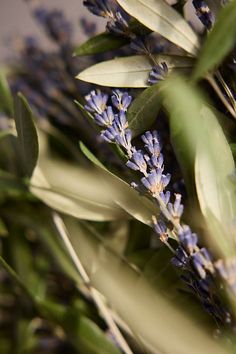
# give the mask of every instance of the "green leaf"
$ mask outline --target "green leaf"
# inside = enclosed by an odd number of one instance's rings
[[[236,43],[236,0],[232,0],[220,11],[215,24],[213,28],[205,42],[199,54],[198,60],[195,67],[193,75],[193,79],[197,80],[201,78],[211,70],[215,69],[222,61],[228,53],[232,50]]]
[[[202,105],[202,97],[197,90],[182,78],[175,76],[167,79],[164,82],[160,83],[160,90],[163,95],[164,101],[164,105],[169,113],[170,115],[170,123],[171,141],[177,158],[183,173],[185,182],[187,186],[188,193],[191,198],[195,193],[194,170],[194,166],[196,147],[196,142],[197,136],[201,127],[199,126],[200,120],[200,112]]]
[[[167,296],[163,289],[154,288],[138,273],[133,271],[128,265],[113,257],[113,255],[104,251],[101,255],[97,250],[97,246],[91,237],[88,231],[82,228],[76,221],[71,218],[65,218],[64,221],[66,225],[72,245],[81,262],[90,275],[91,284],[102,294],[104,295],[107,301],[129,327],[133,333],[135,338],[139,337],[140,341],[147,352],[163,352],[168,354],[177,353],[183,353],[202,354],[207,349],[209,354],[225,354],[226,351],[219,341],[215,341],[209,333],[212,333],[211,328],[204,326],[206,322],[198,321],[190,315],[193,308],[184,306],[179,309],[171,295]],[[172,333],[172,340],[170,341],[170,333]],[[142,336],[138,336],[141,332]]]
[[[198,200],[209,231],[209,236],[212,242],[211,245],[216,247],[222,253],[226,254],[227,248],[232,248],[230,243],[233,239],[230,229],[232,221],[235,217],[235,195],[234,186],[230,181],[229,175],[232,174],[235,168],[231,151],[215,113],[210,108],[200,91],[180,77],[173,77],[168,79],[162,84],[161,91],[164,95],[165,100],[164,103],[170,113],[170,121],[171,135],[175,151],[183,171],[185,180],[188,184],[189,197],[194,197],[195,193],[195,181],[196,183]]]
[[[61,160],[44,160],[39,163],[43,173],[37,168],[31,180],[31,192],[54,209],[81,219],[99,221],[104,221],[122,219],[128,219],[132,216],[145,223],[150,224],[152,215],[158,212],[153,204],[147,198],[142,197],[125,182],[113,175],[109,172],[97,167],[85,169],[65,162]]]
[[[119,4],[123,7],[125,11],[135,18],[144,25],[153,31],[157,32],[161,35],[187,52],[193,55],[195,55],[199,46],[198,37],[183,17],[169,5],[165,1],[161,0],[117,0]]]
[[[132,136],[134,137],[142,133],[148,129],[154,122],[157,117],[158,112],[160,109],[162,102],[162,98],[159,92],[158,87],[158,83],[144,90],[133,102],[128,110],[127,114],[127,118],[129,123],[129,127],[132,131]]]
[[[13,102],[10,90],[5,76],[1,70],[0,72],[0,110],[4,112],[5,112],[5,114],[10,116],[11,118],[13,115]]]
[[[93,163],[97,166],[101,168],[106,170],[106,168],[96,157],[83,143],[83,142],[80,141],[79,144],[81,150],[86,157]]]
[[[82,348],[84,348],[85,352],[85,353],[94,354],[119,354],[121,353],[119,349],[109,340],[101,329],[93,322],[89,319],[81,316],[79,324],[78,332],[78,336],[79,336]]]
[[[153,65],[148,57],[143,55],[137,55],[128,57],[118,58],[93,65],[80,73],[76,78],[80,80],[100,85],[114,87],[130,87],[135,88],[148,86],[148,77]],[[166,62],[170,72],[174,69],[185,71],[193,66],[193,59],[189,57],[169,55],[163,55],[153,55],[157,63]]]
[[[96,54],[101,53],[120,48],[122,46],[128,43],[127,39],[116,37],[109,33],[101,33],[89,39],[84,43],[78,47],[76,49],[75,47],[74,55],[80,56]]]
[[[40,134],[40,155],[38,165],[30,181],[31,192],[48,205],[58,211],[74,216],[81,219],[99,221],[104,221],[122,219],[129,219],[131,216],[147,224],[151,224],[151,217],[158,212],[156,205],[144,197],[142,197],[127,183],[110,172],[96,162],[95,166],[88,167],[84,167],[58,159],[52,158],[47,151],[47,145],[44,135]],[[95,161],[88,149],[83,149],[90,160]]]
[[[31,176],[37,163],[38,155],[38,139],[36,129],[33,122],[32,113],[30,108],[26,100],[22,94],[18,93],[15,99],[14,105],[15,117],[16,128],[18,136],[18,141],[22,159],[23,166],[26,174],[29,178]]]
[[[235,186],[230,179],[230,175],[235,171],[235,166],[231,150],[225,136],[214,115],[208,108],[202,108],[202,129],[206,132],[211,132],[211,140],[206,133],[199,143],[197,149],[195,167],[195,177],[198,197],[202,213],[205,217],[212,237],[217,245],[219,251],[227,257],[231,255],[235,255],[234,240],[235,238],[232,224],[236,214]]]

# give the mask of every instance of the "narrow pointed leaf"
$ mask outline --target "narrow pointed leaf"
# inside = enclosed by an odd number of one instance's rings
[[[4,112],[11,117],[13,116],[13,100],[11,94],[10,89],[5,76],[1,70],[0,72],[0,110]]]
[[[204,76],[208,72],[218,67],[227,54],[232,50],[236,43],[236,0],[232,0],[220,11],[215,24],[213,28],[205,42],[199,54],[199,58],[194,71],[193,75],[193,79],[197,80]]]
[[[133,56],[115,59],[96,64],[81,72],[76,78],[80,80],[100,85],[114,87],[130,87],[135,88],[148,86],[148,80],[149,74],[153,65],[148,57],[141,55]],[[193,59],[188,57],[169,55],[155,55],[154,58],[159,63],[166,62],[170,73],[174,69],[181,71],[181,70],[185,71],[190,69],[193,65]]]
[[[36,129],[33,122],[32,113],[30,108],[26,100],[23,95],[19,93],[15,98],[14,107],[14,114],[18,139],[19,146],[22,159],[22,163],[26,174],[29,178],[31,176],[35,167],[37,163],[38,155],[38,139]]]
[[[193,55],[195,55],[199,47],[199,43],[198,38],[196,34],[181,15],[163,0],[118,0],[118,2],[124,9],[126,11],[144,25],[153,31],[157,32],[170,41],[186,51],[187,52]]]
[[[144,90],[132,103],[127,113],[127,118],[129,123],[129,127],[132,131],[132,136],[134,137],[144,132],[149,129],[154,122],[157,117],[158,112],[160,109],[162,102],[162,98],[159,92],[158,88],[158,84],[150,87]]]
[[[107,52],[108,51],[117,49],[128,43],[129,42],[125,39],[113,36],[112,34],[103,32],[105,33],[103,33],[99,34],[89,39],[84,43],[79,46],[79,47],[75,48],[74,55],[81,56],[98,54],[99,53]]]

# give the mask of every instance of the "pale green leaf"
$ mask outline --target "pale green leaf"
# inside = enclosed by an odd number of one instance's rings
[[[236,0],[232,0],[220,11],[215,24],[213,28],[205,42],[199,54],[198,62],[196,64],[195,69],[193,75],[193,79],[197,80],[204,76],[209,71],[214,69],[219,66],[222,61],[228,53],[232,50],[236,43]]]
[[[144,90],[132,103],[127,113],[127,118],[129,123],[129,127],[132,131],[132,136],[134,137],[140,134],[149,129],[154,122],[157,117],[158,112],[160,109],[162,102],[162,98],[159,92],[158,87],[158,83]]]
[[[157,32],[161,35],[187,52],[193,55],[195,55],[199,47],[199,43],[198,38],[196,34],[189,25],[183,17],[175,10],[163,0],[117,0],[119,4],[123,7],[125,11],[135,18],[144,25],[153,31]]]
[[[101,33],[89,39],[74,50],[74,55],[80,56],[97,54],[120,48],[122,46],[128,43],[127,39],[116,37],[109,33]]]
[[[213,113],[207,108],[203,108],[201,113],[202,115],[202,129],[205,130],[205,136],[198,145],[196,154],[195,171],[195,177],[198,197],[200,204],[201,210],[203,214],[208,222],[208,227],[213,235],[215,235],[214,240],[217,244],[219,250],[227,257],[231,254],[235,254],[234,241],[233,224],[236,214],[235,192],[236,190],[235,185],[230,181],[230,176],[235,169],[235,166],[231,150],[222,130],[217,121]],[[209,139],[207,132],[211,131],[211,139]]]
[[[173,77],[165,81],[162,85],[161,91],[164,95],[165,100],[165,104],[170,114],[170,122],[171,134],[173,145],[185,177],[185,181],[188,185],[189,196],[193,198],[195,194],[195,182],[196,180],[197,194],[201,209],[209,231],[209,236],[212,241],[212,247],[217,247],[218,251],[226,253],[226,249],[231,247],[232,237],[232,220],[236,217],[235,208],[235,193],[233,184],[230,181],[229,175],[233,173],[235,167],[231,151],[217,118],[216,113],[212,111],[204,98],[198,90],[183,79],[179,77]],[[220,227],[217,231],[218,224]]]
[[[188,354],[200,354],[204,353],[207,347],[207,353],[212,354],[225,354],[226,352],[220,341],[215,341],[212,336],[210,328],[206,328],[201,320],[191,317],[192,311],[191,307],[179,308],[175,303],[174,299],[170,299],[162,289],[155,289],[142,277],[131,269],[126,263],[122,263],[111,254],[104,251],[102,255],[98,252],[98,246],[87,230],[70,218],[64,219],[72,245],[80,260],[90,276],[92,285],[105,297],[107,301],[129,327],[134,335],[134,338],[138,338],[147,352],[156,353],[164,353],[171,354],[175,353]],[[169,340],[171,332],[171,341]]]
[[[14,103],[14,114],[19,146],[22,160],[23,167],[27,176],[31,176],[35,167],[37,163],[38,155],[38,139],[36,129],[33,122],[32,113],[30,108],[26,100],[23,95],[19,93],[16,97]]]
[[[153,65],[148,57],[143,55],[137,55],[123,58],[118,58],[93,65],[80,73],[76,78],[80,80],[100,85],[114,87],[131,87],[135,88],[148,86],[148,77]],[[166,62],[170,73],[174,69],[181,71],[185,71],[189,69],[193,66],[193,59],[189,57],[169,55],[153,55],[157,63]]]

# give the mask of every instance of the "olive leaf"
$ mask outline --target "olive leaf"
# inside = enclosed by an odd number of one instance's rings
[[[175,10],[163,0],[117,0],[124,10],[144,25],[153,31],[157,32],[161,35],[187,52],[193,55],[195,55],[199,47],[199,42],[198,38],[196,34],[189,25],[183,17]]]
[[[21,93],[18,93],[14,101],[14,115],[17,133],[18,138],[17,139],[22,159],[23,167],[27,176],[30,177],[32,174],[35,167],[37,163],[39,146],[38,148],[38,138],[35,126],[33,120],[32,112],[27,102],[27,101]]]
[[[158,87],[158,83],[146,89],[139,95],[135,99],[132,103],[128,110],[127,114],[127,118],[129,123],[129,127],[132,132],[132,136],[134,137],[144,132],[149,129],[154,122],[161,107],[162,101],[162,97],[159,92]]]
[[[143,55],[137,55],[128,57],[118,58],[93,65],[80,73],[76,78],[80,80],[100,85],[114,87],[130,87],[135,88],[148,86],[148,77],[153,65],[148,57]],[[172,55],[157,54],[153,56],[157,63],[165,62],[167,65],[170,73],[174,69],[178,71],[185,71],[190,69],[193,65],[193,59],[189,57]]]
[[[77,47],[74,51],[74,55],[80,56],[91,55],[101,53],[120,48],[122,46],[128,43],[126,39],[113,36],[112,34],[104,32],[104,33],[99,34],[89,39],[84,43]]]

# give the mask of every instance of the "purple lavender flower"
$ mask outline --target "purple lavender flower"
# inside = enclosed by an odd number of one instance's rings
[[[222,260],[222,259],[215,262],[215,267],[217,270],[219,274],[225,281],[228,286],[234,295],[236,295],[236,259],[234,258],[228,258],[230,259]]]
[[[215,18],[213,14],[207,4],[204,0],[193,0],[192,3],[196,10],[196,14],[202,23],[208,30],[211,29],[215,21]]]
[[[172,203],[168,203],[168,209],[173,218],[177,220],[181,220],[180,219],[183,213],[184,207],[181,203],[181,198],[182,198],[181,194],[175,194],[175,201],[172,205]]]
[[[150,154],[151,155],[159,157],[161,149],[161,146],[159,137],[157,131],[154,130],[153,132],[148,131],[144,134],[141,137],[144,143],[145,143],[145,147],[146,149]]]
[[[187,266],[188,262],[188,255],[184,249],[182,248],[184,247],[179,246],[176,250],[175,256],[171,259],[172,264],[176,267],[181,268],[185,268]]]
[[[128,167],[136,171],[140,171],[141,173],[146,174],[147,170],[147,164],[145,160],[145,157],[142,151],[140,149],[139,151],[135,151],[132,155],[131,159],[129,160],[128,161],[126,164]]]
[[[165,62],[161,62],[160,64],[154,66],[151,71],[149,75],[148,82],[151,85],[153,85],[159,82],[160,81],[162,81],[167,77],[168,73],[168,67],[166,63]]]
[[[115,116],[114,114],[111,106],[108,106],[106,110],[101,113],[102,114],[95,113],[94,118],[95,123],[99,125],[100,126],[107,126],[107,127],[112,125],[113,121],[115,120]]]
[[[87,104],[85,105],[85,109],[89,111],[89,112],[101,114],[105,111],[108,98],[108,95],[106,94],[101,93],[101,91],[99,90],[92,90],[91,93],[84,97],[86,98]]]
[[[187,253],[191,255],[196,250],[198,239],[196,234],[192,232],[188,225],[184,225],[184,227],[183,225],[179,231],[179,235],[178,233],[180,243],[186,251]]]
[[[147,177],[143,177],[141,180],[142,184],[146,187],[155,198],[159,196],[160,193],[164,191],[165,187],[169,184],[171,176],[170,174],[165,175],[163,174],[162,173],[162,169],[156,169],[148,174]]]
[[[154,231],[158,234],[160,239],[162,242],[166,242],[168,239],[167,228],[166,223],[162,220],[157,221],[156,218],[153,218],[153,225]]]
[[[132,49],[139,54],[143,54],[147,55],[151,53],[152,51],[152,49],[148,36],[141,36],[137,37],[137,36],[133,39],[132,40],[130,45],[131,49]]]
[[[110,5],[110,1],[108,0],[87,0],[83,2],[83,5],[87,7],[90,12],[97,16],[106,17],[113,17],[113,9]]]
[[[123,111],[126,112],[132,100],[132,98],[133,97],[129,96],[128,92],[123,92],[119,90],[114,90],[112,95],[111,98],[113,106],[117,108],[119,111]]]
[[[128,23],[127,22],[121,14],[120,12],[116,12],[112,19],[108,22],[106,27],[108,31],[116,35],[120,36],[129,37],[131,34]]]

